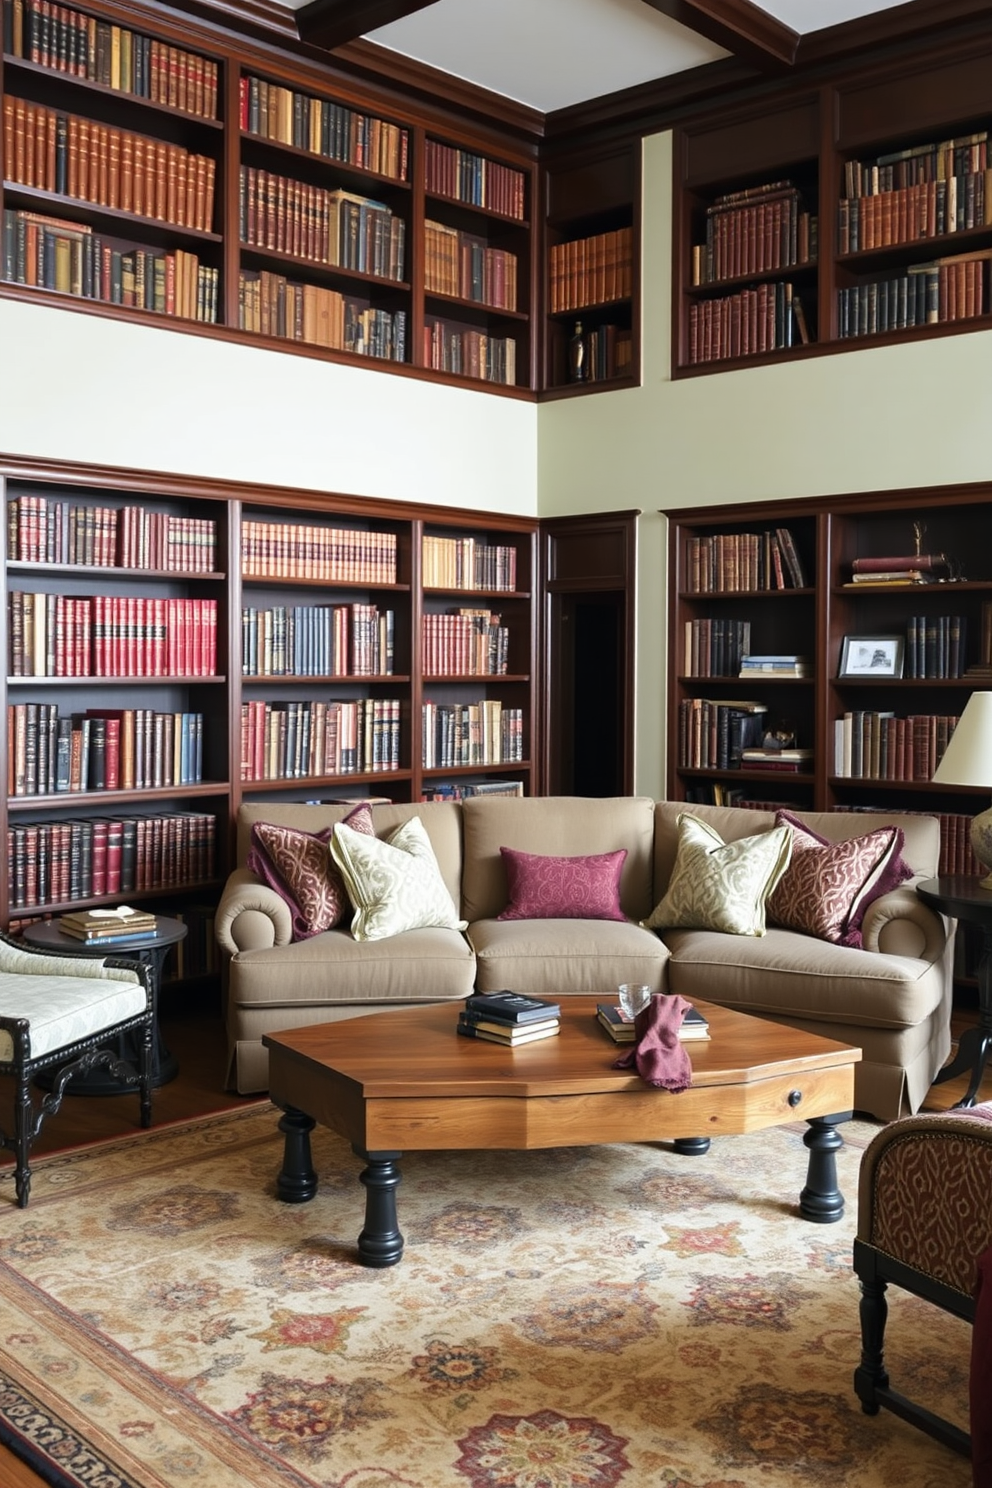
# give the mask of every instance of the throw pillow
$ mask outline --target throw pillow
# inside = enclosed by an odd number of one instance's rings
[[[619,901],[620,875],[627,855],[626,848],[603,854],[580,857],[558,857],[534,855],[505,847],[500,847],[508,882],[509,904],[496,918],[503,920],[566,918],[625,920]]]
[[[789,812],[780,809],[775,821],[788,827],[794,836],[790,866],[767,904],[769,917],[780,925],[842,945],[857,947],[862,945],[861,926],[865,912],[873,900],[913,875],[901,856],[905,834],[895,826],[877,829],[859,837],[834,843],[822,837]]]
[[[681,928],[707,929],[740,935],[764,936],[766,902],[788,866],[791,847],[791,829],[782,824],[762,833],[726,843],[710,825],[686,812],[678,816],[678,841],[676,858],[667,892],[643,925],[650,929]]]
[[[442,876],[426,830],[420,818],[415,815],[397,829],[387,841],[364,836],[343,823],[335,826],[329,849],[339,869],[354,909],[351,930],[357,940],[365,941],[383,939],[414,928],[438,927],[465,930],[467,923],[460,918]]]
[[[314,834],[295,828],[265,822],[253,824],[246,866],[266,882],[287,904],[292,915],[293,941],[302,940],[332,928],[340,922],[350,907],[344,884],[330,856],[329,848],[333,827]],[[369,803],[360,803],[345,819],[353,831],[369,836],[375,835]]]

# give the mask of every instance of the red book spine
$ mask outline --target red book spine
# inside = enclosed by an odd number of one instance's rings
[[[107,823],[97,821],[92,823],[91,891],[94,897],[104,896],[108,891],[107,884]]]

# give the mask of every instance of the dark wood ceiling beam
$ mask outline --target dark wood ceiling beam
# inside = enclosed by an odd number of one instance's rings
[[[733,55],[765,71],[780,70],[795,63],[800,39],[799,34],[767,13],[751,0],[644,0],[653,8],[727,50]]]
[[[296,14],[299,36],[304,42],[330,50],[411,14],[426,8],[437,0],[310,0]]]

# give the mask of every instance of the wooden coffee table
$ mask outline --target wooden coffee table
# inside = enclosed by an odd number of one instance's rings
[[[310,1132],[318,1122],[345,1137],[367,1165],[359,1177],[366,1189],[365,1225],[358,1238],[359,1257],[366,1265],[383,1268],[401,1260],[404,1241],[397,1225],[396,1200],[402,1151],[528,1149],[669,1140],[685,1153],[705,1152],[712,1136],[743,1134],[803,1118],[807,1121],[808,1171],[798,1208],[805,1219],[823,1224],[841,1219],[844,1201],[836,1185],[836,1153],[843,1143],[836,1126],[852,1115],[855,1064],[861,1059],[861,1050],[714,1005],[698,1004],[710,1021],[712,1039],[687,1044],[693,1067],[693,1087],[677,1096],[646,1086],[635,1071],[612,1068],[620,1052],[595,1020],[596,997],[562,997],[562,1028],[558,1036],[513,1049],[456,1035],[458,1003],[385,1012],[263,1036],[270,1055],[270,1097],[283,1111],[284,1157],[276,1188],[282,1201],[298,1203],[310,1200],[318,1189],[310,1152]]]

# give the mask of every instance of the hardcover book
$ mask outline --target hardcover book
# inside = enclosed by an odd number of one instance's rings
[[[561,1026],[556,1022],[552,1024],[532,1027],[520,1026],[512,1030],[496,1031],[480,1027],[477,1023],[466,1022],[460,1017],[457,1027],[457,1033],[463,1036],[492,1042],[508,1047],[514,1047],[557,1036]]]
[[[465,1008],[467,1013],[486,1017],[500,1022],[513,1024],[530,1023],[556,1018],[560,1015],[560,1006],[543,999],[528,997],[507,990],[486,994],[472,994],[466,999]]]
[[[597,1003],[596,1018],[617,1043],[633,1043],[635,1039],[635,1031],[634,1022],[626,1017],[617,1004]],[[679,1037],[682,1041],[705,1040],[710,1039],[709,1024],[705,1018],[693,1005],[686,1010],[679,1032]]]

